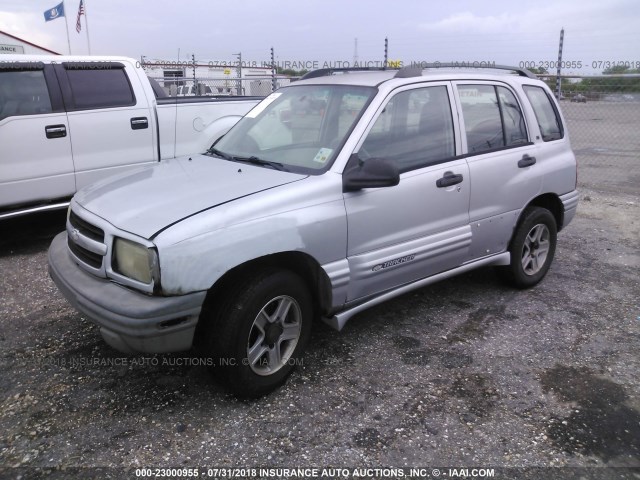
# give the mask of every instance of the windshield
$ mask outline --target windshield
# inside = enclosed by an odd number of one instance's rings
[[[224,136],[215,145],[211,153],[233,160],[250,159],[277,163],[285,170],[303,173],[320,173],[328,169],[345,141],[349,133],[376,92],[376,88],[370,87],[339,85],[304,85],[285,87],[270,95],[257,105]]]

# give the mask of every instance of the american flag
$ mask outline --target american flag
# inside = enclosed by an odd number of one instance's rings
[[[86,13],[85,12],[84,7],[83,0],[80,0],[79,8],[77,16],[76,26],[76,30],[79,34],[82,28],[81,23],[81,16]]]

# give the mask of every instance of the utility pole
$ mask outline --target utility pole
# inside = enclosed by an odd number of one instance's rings
[[[354,54],[353,61],[354,67],[357,67],[359,58],[358,57],[358,40],[359,39],[355,38],[354,47]]]
[[[238,60],[237,69],[237,77],[238,77],[236,90],[237,90],[236,94],[240,96],[242,93],[242,57],[241,52],[237,53],[234,53]]]
[[[277,89],[276,76],[276,69],[274,53],[274,49],[272,46],[270,50],[271,58],[271,68],[272,86],[271,91],[273,92]]]
[[[192,68],[193,72],[194,88],[195,89],[197,95],[197,91],[196,74],[196,65],[195,56],[196,55],[192,54]]]
[[[556,86],[556,90],[555,94],[557,99],[559,100],[561,95],[561,72],[562,56],[563,48],[564,28],[562,28],[560,34],[559,49],[557,67]]]
[[[388,63],[388,39],[389,38],[385,37],[384,52],[384,58],[383,69],[386,70]]]

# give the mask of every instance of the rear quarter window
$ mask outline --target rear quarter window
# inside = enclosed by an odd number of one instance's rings
[[[135,98],[130,84],[124,69],[120,68],[110,69],[80,69],[66,70],[74,101],[75,109],[106,108],[136,105]]]
[[[533,108],[539,127],[543,141],[551,141],[560,139],[564,137],[564,132],[558,112],[553,102],[544,89],[540,87],[525,85],[523,88]]]

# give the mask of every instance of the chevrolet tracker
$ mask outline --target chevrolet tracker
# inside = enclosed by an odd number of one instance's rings
[[[50,273],[64,296],[81,312],[98,325],[105,340],[119,351],[156,353],[188,350],[195,344],[206,357],[215,361],[218,378],[240,396],[262,395],[283,383],[303,354],[313,319],[322,319],[339,331],[354,314],[405,292],[482,266],[495,266],[516,288],[532,287],[544,278],[555,255],[557,233],[571,221],[577,209],[576,163],[562,115],[550,90],[530,72],[512,67],[466,70],[428,67],[420,69],[354,71],[318,70],[268,96],[248,113],[206,153],[168,160],[93,184],[79,191],[71,201],[66,230],[54,239],[49,251]]]

